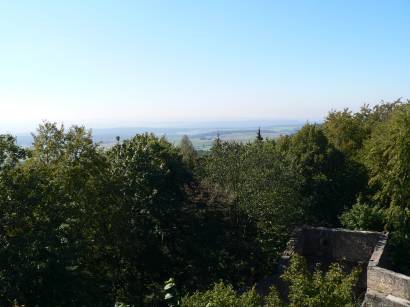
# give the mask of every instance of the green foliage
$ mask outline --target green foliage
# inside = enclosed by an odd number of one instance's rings
[[[304,306],[309,307],[322,307],[356,306],[357,302],[353,295],[353,289],[358,280],[360,271],[359,269],[355,269],[349,274],[343,272],[342,267],[337,263],[330,265],[329,269],[325,272],[321,271],[318,266],[312,274],[308,271],[306,262],[304,258],[298,255],[293,255],[289,266],[283,275],[282,278],[289,283],[289,306],[294,307],[300,307]]]
[[[360,271],[358,268],[354,269],[349,273],[345,273],[340,265],[336,263],[330,265],[326,272],[321,271],[318,266],[312,274],[308,271],[305,259],[295,254],[291,259],[289,266],[281,277],[289,284],[288,304],[292,307],[321,307],[357,306],[357,301],[353,294],[353,290],[358,280]],[[276,307],[285,306],[285,304],[280,298],[276,288],[272,286],[269,293],[264,297],[257,294],[254,287],[240,294],[238,294],[231,285],[220,282],[214,284],[213,288],[209,290],[201,292],[197,291],[191,295],[185,296],[181,302],[181,307],[200,307],[219,306],[256,307]]]
[[[369,131],[365,125],[363,125],[362,118],[353,113],[349,109],[345,109],[342,111],[333,111],[329,113],[323,126],[325,134],[333,145],[338,149],[350,157],[355,157],[362,147],[365,140],[369,135]]]
[[[362,106],[360,112],[354,113],[348,109],[344,109],[343,111],[331,111],[328,115],[323,125],[324,131],[330,142],[338,149],[350,158],[361,161],[364,143],[370,138],[373,131],[378,125],[386,121],[392,113],[401,108],[404,104],[401,100],[397,100],[391,103],[383,102],[371,108],[367,105]]]
[[[410,171],[410,104],[401,104],[400,107],[396,107],[390,114],[387,119],[374,128],[371,137],[365,145],[364,150],[365,152],[364,157],[366,165],[369,170],[369,185],[375,191],[372,196],[373,203],[385,209],[385,217],[386,223],[385,228],[391,232],[394,258],[395,265],[402,271],[409,272],[410,247],[410,180],[408,175]]]
[[[391,115],[389,119],[374,129],[371,139],[367,142],[365,147],[366,157],[366,164],[370,171],[370,185],[378,189],[378,192],[375,194],[376,200],[383,204],[387,204],[393,207],[398,206],[406,206],[410,198],[410,190],[408,189],[410,181],[407,175],[410,169],[410,104],[397,110]]]
[[[10,135],[0,135],[0,170],[3,170],[5,168],[9,168],[15,166],[18,162],[26,157],[27,151],[23,149],[16,145],[16,139]]]
[[[274,291],[273,291],[269,298],[269,304],[265,305],[264,298],[257,294],[254,288],[251,289],[239,295],[235,291],[231,285],[226,285],[222,282],[214,283],[214,287],[210,290],[203,292],[196,292],[189,296],[185,296],[182,300],[181,307],[230,307],[263,307],[261,306],[278,307],[282,305],[273,305],[279,300]]]
[[[111,164],[111,176],[121,196],[117,213],[121,222],[114,225],[114,233],[118,235],[115,245],[119,253],[114,257],[120,257],[125,260],[118,269],[121,273],[118,277],[120,287],[117,291],[122,294],[121,300],[127,302],[135,302],[144,297],[140,304],[151,304],[162,299],[158,283],[172,274],[177,281],[185,281],[181,283],[182,290],[190,290],[194,287],[204,287],[227,274],[234,284],[241,283],[250,272],[253,263],[258,263],[257,256],[249,252],[248,235],[242,230],[250,224],[242,219],[240,212],[236,212],[222,196],[213,193],[195,183],[190,172],[177,149],[163,139],[158,139],[152,135],[137,136],[113,147],[108,153]],[[120,283],[123,279],[136,281],[132,283]]]
[[[294,226],[307,223],[325,226],[343,225],[354,229],[389,230],[394,269],[409,273],[410,265],[410,103],[399,101],[382,103],[372,108],[365,106],[357,113],[332,111],[323,125],[307,124],[294,135],[264,141],[259,131],[259,139],[247,144],[224,141],[217,137],[210,152],[198,156],[187,136],[178,148],[161,138],[146,133],[118,143],[106,150],[93,142],[91,132],[82,127],[74,126],[69,128],[46,122],[39,126],[31,149],[21,149],[11,135],[0,135],[0,305],[24,304],[30,306],[96,306],[120,304],[124,306],[160,306],[164,301],[163,281],[173,276],[181,294],[204,290],[217,281],[224,280],[211,290],[184,297],[184,302],[190,306],[229,304],[233,306],[281,306],[276,290],[263,299],[253,289],[239,295],[232,289],[247,289],[276,268],[276,263]],[[288,299],[295,306],[336,306],[334,301],[348,306],[354,302],[350,292],[357,273],[346,274],[335,264],[326,272],[308,273],[302,261],[295,259],[284,277],[289,281],[292,296]]]
[[[410,275],[410,241],[408,232],[401,229],[399,230],[394,230],[389,233],[389,238],[388,247],[389,255],[391,259],[389,264],[390,268],[398,272],[408,275]]]
[[[195,168],[197,163],[198,155],[192,143],[188,137],[189,136],[184,135],[181,140],[179,148],[182,155],[182,159],[191,169]]]
[[[48,123],[40,127],[35,139],[35,145],[30,157],[23,161],[14,162],[15,166],[1,173],[0,200],[1,237],[0,250],[0,301],[5,305],[11,298],[28,305],[35,305],[45,301],[52,305],[94,301],[103,289],[93,271],[100,269],[93,263],[96,259],[95,249],[96,233],[102,225],[94,217],[104,212],[103,206],[107,175],[105,160],[97,150],[90,137],[83,128],[74,127],[67,133],[53,125]]]
[[[171,275],[181,282],[182,291],[204,287],[227,274],[235,285],[240,285],[247,276],[252,275],[252,263],[258,263],[257,254],[251,252],[250,235],[252,227],[223,197],[203,187],[192,178],[192,172],[182,160],[179,150],[163,139],[159,139],[152,135],[141,135],[117,144],[106,152],[92,141],[90,132],[81,127],[72,127],[68,130],[51,123],[43,123],[35,136],[32,151],[25,151],[17,146],[14,139],[8,136],[0,137],[0,221],[2,225],[0,232],[0,304],[6,305],[15,299],[26,305],[44,305],[45,300],[50,305],[113,305],[116,301],[128,305],[154,305],[163,300],[161,282]]]
[[[293,167],[303,178],[302,185],[302,194],[304,198],[310,200],[309,207],[306,211],[305,218],[309,223],[321,225],[334,226],[338,226],[338,217],[342,211],[353,205],[359,192],[363,190],[366,185],[366,178],[364,169],[359,166],[356,162],[349,160],[329,142],[321,127],[317,125],[306,124],[294,135],[278,141],[278,146],[291,162]]]
[[[326,134],[329,138],[330,142],[358,163],[364,165],[368,179],[368,186],[360,192],[362,196],[354,207],[340,215],[342,225],[354,229],[388,230],[390,234],[391,253],[395,269],[404,272],[410,272],[410,217],[410,210],[408,204],[410,200],[410,193],[408,176],[410,161],[410,147],[409,143],[410,129],[410,102],[398,100],[391,103],[383,102],[371,108],[365,105],[360,111],[354,114],[347,110],[340,112],[331,112],[323,126]]]
[[[119,220],[113,227],[115,236],[113,244],[115,248],[113,257],[124,260],[114,269],[118,272],[116,278],[118,283],[116,295],[121,301],[142,304],[150,304],[161,299],[162,292],[158,281],[164,280],[175,271],[183,271],[183,266],[188,264],[186,245],[190,244],[193,240],[187,240],[187,233],[193,235],[188,228],[192,223],[185,223],[191,219],[195,222],[194,212],[188,211],[190,203],[186,188],[191,183],[191,175],[182,160],[178,150],[164,139],[159,139],[152,135],[140,135],[116,145],[107,153],[111,164],[110,174],[114,181],[114,186],[121,198],[117,200],[118,208],[116,213]],[[121,280],[134,281],[125,283]]]
[[[384,210],[377,206],[371,206],[365,203],[356,203],[351,209],[344,212],[343,213],[340,218],[342,225],[347,228],[357,230],[367,230],[384,231]]]
[[[290,164],[277,150],[274,141],[259,141],[251,144],[243,144],[232,142],[217,142],[212,149],[205,162],[205,180],[212,184],[229,195],[232,200],[247,216],[250,221],[255,224],[257,228],[256,239],[264,258],[264,266],[258,270],[270,270],[275,266],[276,260],[283,249],[288,234],[295,225],[302,222],[305,202],[300,193],[301,177],[292,168]]]
[[[281,307],[285,306],[285,305],[280,298],[279,293],[275,287],[276,286],[271,286],[269,290],[269,292],[264,298],[264,306],[267,307]]]

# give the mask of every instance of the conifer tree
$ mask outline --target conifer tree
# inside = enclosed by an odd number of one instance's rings
[[[257,131],[257,133],[256,140],[259,141],[263,141],[263,138],[261,134],[261,131],[260,126]]]

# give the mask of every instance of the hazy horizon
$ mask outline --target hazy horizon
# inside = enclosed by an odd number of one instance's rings
[[[152,133],[159,137],[165,136],[169,141],[177,146],[184,135],[188,136],[196,149],[201,150],[210,150],[214,140],[218,137],[222,140],[227,141],[248,142],[254,140],[259,128],[264,138],[274,139],[282,135],[289,135],[295,133],[305,122],[292,120],[262,121],[247,121],[215,122],[197,122],[187,123],[187,122],[171,125],[144,126],[140,127],[128,127],[94,128],[88,127],[92,132],[92,137],[94,142],[106,147],[109,147],[116,143],[119,136],[121,140],[129,139],[137,134],[148,133]],[[17,142],[20,146],[27,147],[32,146],[33,140],[32,133],[37,134],[34,130],[30,133],[26,132],[22,133],[10,133],[16,137]],[[66,130],[70,126],[65,126]]]
[[[85,128],[100,132],[107,130],[121,130],[138,129],[142,131],[142,129],[219,129],[233,129],[238,128],[242,129],[253,128],[260,128],[284,125],[300,125],[309,121],[293,119],[262,119],[258,120],[250,119],[247,120],[237,120],[191,121],[174,121],[154,122],[156,121],[148,122],[136,122],[135,124],[111,125],[104,125],[90,126],[80,122],[63,122],[48,120],[43,120],[29,129],[24,130],[14,129],[6,129],[0,130],[0,133],[10,133],[16,135],[26,135],[35,132],[39,125],[45,122],[55,122],[59,125],[64,125],[66,129],[73,125],[84,126]],[[321,119],[316,121],[310,121],[308,122],[320,123]]]

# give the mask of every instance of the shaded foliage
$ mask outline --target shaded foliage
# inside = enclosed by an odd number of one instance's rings
[[[198,154],[195,149],[192,143],[188,137],[189,136],[184,135],[181,140],[179,148],[182,155],[182,159],[191,169],[195,168],[197,164]]]
[[[48,306],[97,305],[113,305],[116,301],[137,305],[159,305],[162,300],[162,282],[172,274],[181,283],[183,292],[203,287],[229,274],[228,280],[237,286],[243,285],[246,276],[252,276],[260,257],[256,247],[251,243],[256,234],[255,226],[221,194],[215,192],[195,181],[179,150],[163,139],[146,134],[118,143],[106,152],[93,143],[90,132],[81,127],[65,128],[52,123],[44,123],[35,134],[33,148],[28,152],[18,147],[13,138],[6,136],[0,139],[2,163],[0,174],[0,217],[2,226],[0,230],[0,301],[3,306],[16,300],[19,304]]]
[[[266,263],[259,271],[270,270],[275,266],[276,260],[282,251],[288,235],[292,228],[303,220],[304,209],[306,204],[300,193],[302,179],[292,168],[288,160],[278,152],[273,141],[258,141],[250,144],[243,144],[231,142],[219,142],[214,145],[205,163],[205,180],[228,194],[231,200],[245,213],[249,220],[257,226],[256,240],[263,254]]]
[[[302,194],[305,199],[309,199],[309,208],[306,212],[306,220],[313,224],[319,225],[338,226],[338,217],[346,208],[350,208],[354,203],[358,195],[366,186],[366,174],[364,169],[356,162],[348,159],[343,153],[330,144],[322,128],[317,125],[306,124],[294,135],[278,141],[278,145],[292,163],[293,166],[300,174],[303,179],[302,188]]]
[[[341,220],[345,226],[355,229],[386,230],[390,232],[390,242],[392,246],[392,257],[394,269],[404,272],[410,273],[410,210],[408,205],[410,200],[409,178],[408,180],[410,156],[409,144],[410,130],[410,106],[409,101],[405,102],[399,100],[392,103],[383,103],[374,107],[373,109],[363,108],[361,112],[355,116],[362,120],[362,124],[369,132],[367,137],[357,154],[358,159],[366,168],[369,177],[368,188],[364,196],[365,202],[359,200],[357,205],[342,215]]]

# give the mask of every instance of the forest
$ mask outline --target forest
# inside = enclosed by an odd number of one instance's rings
[[[28,148],[19,147],[14,136],[0,135],[0,306],[284,306],[355,306],[356,299],[351,290],[358,272],[344,273],[336,263],[328,272],[307,273],[303,258],[295,257],[283,277],[290,283],[290,296],[284,301],[274,288],[266,298],[255,292],[254,284],[273,273],[293,229],[299,225],[323,226],[365,230],[388,231],[395,271],[410,274],[410,101],[397,100],[393,102],[382,102],[373,107],[365,105],[357,113],[347,109],[330,111],[322,124],[307,123],[294,134],[273,139],[266,138],[259,131],[251,143],[229,142],[216,138],[210,150],[197,153],[186,136],[178,146],[152,134],[138,134],[131,138],[117,141],[111,148],[105,148],[93,142],[92,132],[81,126],[66,127],[50,122],[41,123],[33,136],[33,145]]]

